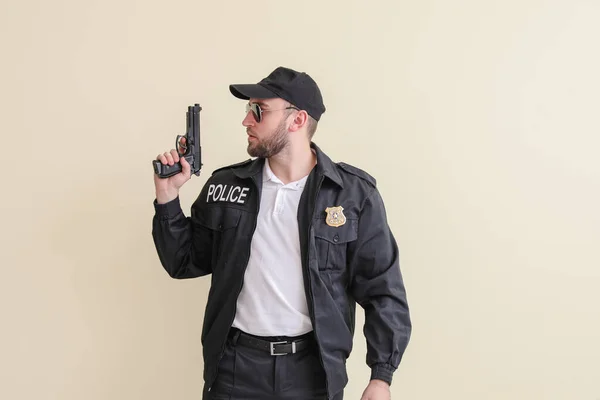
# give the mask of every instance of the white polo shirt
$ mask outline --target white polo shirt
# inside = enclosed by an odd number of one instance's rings
[[[263,184],[257,224],[252,240],[250,258],[245,272],[243,286],[237,301],[237,310],[233,326],[247,333],[260,336],[296,336],[312,331],[312,325],[309,317],[302,270],[297,215],[298,204],[308,176],[285,185],[275,176],[270,168],[268,160],[265,160],[263,171]]]

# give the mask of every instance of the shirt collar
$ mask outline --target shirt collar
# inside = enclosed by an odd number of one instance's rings
[[[286,185],[284,185],[282,181],[275,175],[270,167],[269,160],[265,159],[263,170],[263,182],[271,182],[282,185],[288,187],[292,189],[303,189],[305,185],[308,175],[305,176],[297,181],[291,182]]]
[[[267,182],[271,181],[275,183],[282,184],[284,183],[278,178],[275,175],[270,167],[269,159],[265,159],[264,165],[263,168],[263,182]]]

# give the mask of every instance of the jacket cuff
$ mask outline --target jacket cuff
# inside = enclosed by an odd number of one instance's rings
[[[387,382],[391,387],[393,373],[395,372],[395,368],[388,364],[376,364],[371,367],[371,380],[378,379]]]
[[[182,213],[179,196],[169,202],[162,204],[158,204],[156,198],[153,203],[155,210],[157,216],[160,217],[169,219],[174,217],[180,213]]]

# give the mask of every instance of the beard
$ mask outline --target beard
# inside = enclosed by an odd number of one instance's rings
[[[248,145],[247,150],[248,154],[252,157],[267,158],[272,157],[278,154],[289,145],[289,141],[286,124],[284,119],[279,125],[271,136],[265,139],[256,139],[254,143],[250,142]]]

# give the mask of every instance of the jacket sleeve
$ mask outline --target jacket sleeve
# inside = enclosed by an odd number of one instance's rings
[[[399,250],[395,239],[388,225],[384,203],[378,191],[375,187],[364,203],[359,219],[357,240],[349,247],[351,280],[349,289],[355,300],[365,310],[365,322],[363,330],[367,343],[367,352],[366,361],[371,369],[371,379],[380,379],[391,384],[393,374],[399,365],[410,338],[412,328],[403,280],[399,265]]]
[[[211,273],[212,231],[204,227],[198,223],[198,214],[200,210],[197,202],[192,206],[191,217],[186,217],[181,209],[179,197],[168,203],[159,204],[154,200],[155,213],[152,224],[152,234],[157,253],[163,267],[172,278],[181,279],[200,277]]]

